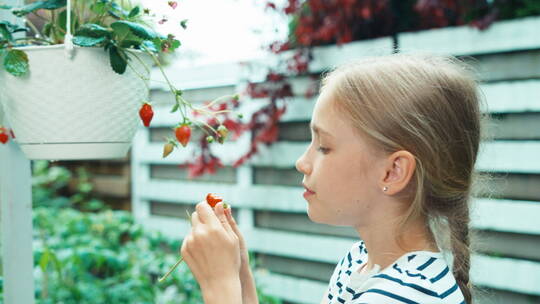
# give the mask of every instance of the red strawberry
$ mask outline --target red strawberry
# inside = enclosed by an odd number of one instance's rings
[[[139,111],[139,115],[145,127],[149,127],[149,126],[154,114],[151,104],[145,102],[142,106]]]
[[[219,196],[215,195],[217,194],[208,193],[206,199],[207,202],[212,208],[216,206],[217,204],[218,203],[223,201],[223,199]]]
[[[0,141],[2,144],[6,144],[9,138],[7,134],[5,133],[0,133]]]
[[[185,148],[188,143],[191,135],[191,131],[190,127],[187,124],[183,124],[175,129],[175,135],[178,141],[179,141]]]
[[[6,144],[9,139],[9,135],[7,133],[7,129],[3,128],[5,127],[0,127],[0,143],[5,144]]]

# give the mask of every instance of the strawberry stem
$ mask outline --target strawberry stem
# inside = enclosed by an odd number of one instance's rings
[[[181,257],[169,271],[162,277],[158,279],[159,284],[160,283],[168,277],[178,266],[183,261],[183,257]]]

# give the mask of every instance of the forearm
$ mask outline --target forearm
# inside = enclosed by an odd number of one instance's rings
[[[201,286],[203,298],[205,304],[235,304],[242,303],[242,288],[241,283],[239,278],[230,278],[217,281],[206,286]]]
[[[240,278],[242,287],[242,304],[259,304],[258,298],[255,281],[251,270],[248,265],[245,264],[242,266]]]

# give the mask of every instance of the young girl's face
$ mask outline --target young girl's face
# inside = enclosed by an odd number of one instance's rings
[[[315,106],[311,122],[311,130],[312,140],[308,148],[296,163],[297,170],[304,174],[303,185],[315,193],[305,196],[308,203],[308,216],[313,222],[343,226],[352,226],[356,227],[369,224],[369,219],[374,218],[380,208],[376,206],[377,197],[381,191],[377,181],[381,178],[383,154],[370,146],[358,133],[354,131],[348,120],[335,110],[335,101],[328,87],[320,95]]]

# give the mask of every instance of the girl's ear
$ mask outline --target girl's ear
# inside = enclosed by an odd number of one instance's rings
[[[385,162],[383,178],[381,179],[380,184],[381,189],[385,194],[392,195],[396,194],[404,190],[410,181],[414,173],[416,165],[416,161],[414,155],[409,152],[404,150],[400,150],[388,156]]]

